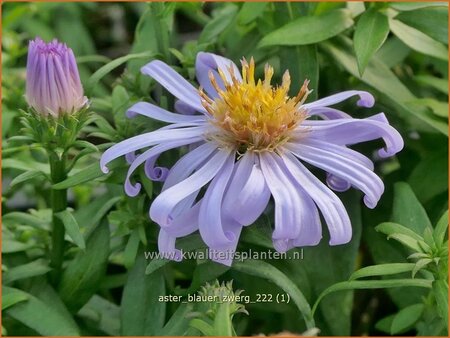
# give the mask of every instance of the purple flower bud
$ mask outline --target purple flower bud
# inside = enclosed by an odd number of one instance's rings
[[[87,99],[84,95],[74,54],[72,50],[55,39],[49,43],[45,43],[41,38],[37,38],[29,43],[27,66],[26,99],[29,105],[39,113],[45,116],[51,115],[56,117],[62,114],[77,112],[87,104]]]

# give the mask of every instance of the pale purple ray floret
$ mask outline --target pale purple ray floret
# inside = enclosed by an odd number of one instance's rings
[[[313,246],[318,244],[322,237],[321,213],[329,231],[330,245],[348,244],[352,236],[351,222],[342,202],[333,191],[344,191],[353,186],[363,192],[365,205],[371,209],[376,206],[384,190],[383,182],[374,172],[373,161],[348,146],[381,138],[386,146],[377,152],[383,158],[393,156],[403,148],[403,138],[388,122],[384,114],[380,113],[368,118],[357,119],[339,110],[329,107],[357,95],[359,107],[373,107],[374,99],[369,92],[350,90],[304,104],[308,92],[306,82],[297,97],[291,98],[286,95],[290,82],[289,74],[285,72],[282,85],[273,87],[269,84],[274,70],[266,65],[264,81],[254,81],[254,63],[243,60],[242,74],[232,61],[212,53],[198,53],[196,61],[196,74],[201,90],[196,88],[166,64],[158,60],[150,62],[141,69],[143,73],[153,78],[177,98],[174,113],[147,102],[140,102],[130,108],[127,114],[131,118],[137,114],[168,123],[161,129],[127,139],[109,148],[101,158],[101,169],[107,174],[107,164],[118,157],[127,156],[130,166],[125,184],[125,191],[130,196],[137,196],[141,187],[140,183],[131,183],[131,175],[143,163],[149,179],[164,181],[162,191],[154,200],[150,208],[150,218],[160,226],[159,249],[168,259],[181,260],[181,253],[176,247],[176,239],[198,231],[212,254],[213,260],[230,266],[242,228],[255,222],[265,210],[272,196],[275,208],[274,229],[272,235],[274,248],[281,253],[294,247]],[[190,150],[169,169],[155,166],[161,152],[188,145]],[[326,185],[311,173],[305,163],[319,168],[327,173]],[[272,100],[277,111],[271,110]],[[257,95],[265,95],[261,101]]]
[[[50,115],[56,117],[62,114],[68,113],[69,114],[80,110],[86,105],[88,100],[84,95],[75,58],[73,51],[64,44],[59,42],[55,39],[49,43],[45,43],[42,39],[38,38],[29,42],[27,62],[26,95],[26,99],[29,105],[37,112],[45,116]]]

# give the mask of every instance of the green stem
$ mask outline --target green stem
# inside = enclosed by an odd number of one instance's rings
[[[55,190],[57,189],[52,189],[51,194],[51,206],[53,214],[52,217],[52,246],[50,256],[50,267],[52,268],[51,277],[51,281],[55,286],[59,283],[59,279],[61,275],[62,266],[64,255],[64,240],[65,230],[64,225],[60,219],[55,216],[55,214],[66,209],[67,207],[67,189]],[[49,157],[50,163],[51,181],[52,185],[60,182],[66,179],[66,155],[64,154],[60,156],[52,152]]]

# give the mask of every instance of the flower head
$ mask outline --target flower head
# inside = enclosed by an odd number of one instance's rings
[[[83,93],[83,88],[81,84],[77,66],[73,51],[64,44],[60,43],[56,39],[49,43],[46,43],[38,37],[34,40],[29,42],[27,65],[26,99],[29,105],[40,114],[46,116],[50,115],[56,117],[62,114],[68,114],[81,110],[87,103],[87,99]]]
[[[179,99],[175,104],[176,114],[149,103],[141,102],[128,109],[128,117],[138,114],[169,123],[167,127],[122,141],[109,149],[102,156],[101,167],[104,172],[108,171],[106,164],[118,157],[127,155],[131,163],[125,183],[125,192],[132,197],[139,193],[140,183],[132,184],[130,178],[136,168],[145,162],[145,172],[150,179],[164,181],[161,194],[155,198],[150,208],[150,218],[160,225],[159,251],[177,253],[175,240],[198,230],[206,244],[216,252],[227,252],[227,255],[217,255],[212,258],[230,266],[232,259],[229,253],[235,250],[242,227],[250,225],[263,213],[272,196],[275,204],[275,224],[272,238],[275,249],[282,252],[294,247],[317,245],[322,237],[322,228],[319,213],[319,209],[329,229],[330,245],[345,244],[351,240],[352,230],[349,217],[342,202],[332,190],[344,191],[353,186],[363,191],[365,204],[371,208],[375,207],[384,190],[383,181],[373,172],[374,166],[370,159],[348,147],[354,144],[381,138],[386,146],[378,151],[381,157],[390,157],[402,149],[403,141],[399,133],[391,127],[382,112],[366,119],[354,119],[347,114],[330,106],[354,96],[359,96],[358,106],[372,107],[375,101],[371,94],[361,91],[346,91],[309,103],[304,103],[309,92],[306,81],[296,96],[289,98],[288,91],[290,83],[289,73],[285,72],[280,86],[271,85],[273,69],[266,65],[264,80],[255,80],[254,60],[242,61],[242,73],[232,61],[214,54],[199,52],[196,62],[196,71],[200,89],[195,88],[162,61],[152,61],[141,69],[143,73],[152,77]],[[189,144],[190,150],[171,169],[155,167],[158,156],[164,151]],[[308,163],[327,172],[327,186],[308,170],[304,163]],[[144,148],[150,148],[136,156],[135,152]]]

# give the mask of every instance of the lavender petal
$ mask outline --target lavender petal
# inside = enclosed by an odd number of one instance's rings
[[[341,153],[336,153],[332,150],[326,148],[316,147],[305,144],[286,143],[286,148],[301,159],[328,172],[345,180],[365,193],[364,201],[367,207],[374,208],[384,191],[384,185],[381,179],[373,172],[364,166],[350,159]]]
[[[324,218],[330,233],[330,245],[336,245],[348,243],[351,240],[352,234],[351,222],[343,204],[339,198],[306,168],[301,162],[288,152],[283,153],[283,159],[286,165],[293,175],[318,206]]]
[[[163,256],[166,259],[175,260],[173,261],[178,261],[178,262],[182,260],[182,254],[180,250],[176,249],[175,245],[176,239],[177,238],[167,233],[164,229],[160,229],[159,235],[158,238],[158,247],[159,251]]]
[[[179,129],[162,130],[158,130],[133,137],[125,140],[111,147],[104,152],[101,158],[100,163],[101,170],[105,173],[108,173],[109,171],[106,165],[113,160],[128,153],[147,147],[152,146],[161,142],[161,140],[167,141],[171,141],[194,137],[202,135],[204,131],[204,127],[200,126],[201,127],[195,127]]]
[[[205,122],[205,115],[198,115],[192,116],[172,113],[166,110],[147,102],[140,102],[133,105],[127,112],[127,117],[132,118],[139,114],[157,120],[170,123],[187,123],[200,124]]]
[[[227,232],[222,228],[222,204],[224,193],[233,171],[234,163],[234,152],[228,156],[228,157],[222,167],[217,173],[209,185],[204,196],[200,207],[199,222],[199,230],[203,240],[208,246],[212,248],[228,244],[235,239],[233,233]]]
[[[141,185],[139,182],[132,186],[130,179],[135,170],[142,164],[150,158],[156,156],[165,151],[198,141],[201,137],[197,137],[187,138],[171,142],[165,142],[155,146],[151,149],[147,150],[136,158],[132,163],[128,170],[127,175],[125,181],[125,191],[128,196],[132,197],[137,196],[141,189]]]
[[[177,204],[190,195],[197,192],[211,180],[213,179],[223,166],[230,155],[230,151],[223,151],[219,150],[214,154],[210,160],[193,174],[184,180],[161,192],[155,199],[150,208],[150,218],[161,226],[168,226],[173,218],[172,213]]]
[[[306,120],[296,131],[298,137],[301,138],[306,136],[341,145],[350,145],[382,138],[385,143],[385,148],[379,150],[379,155],[384,158],[392,156],[401,151],[404,145],[403,139],[397,130],[388,124],[384,114],[380,113],[369,118],[361,119],[344,119],[324,121],[314,121]]]
[[[375,101],[373,96],[369,93],[364,91],[350,90],[351,91],[346,91],[332,95],[304,105],[302,106],[306,109],[321,107],[327,107],[341,102],[353,96],[359,96],[360,98],[357,103],[358,106],[367,107],[369,108],[373,106]]]
[[[247,153],[236,163],[236,168],[225,196],[223,206],[224,212],[242,225],[247,226],[255,222],[265,209],[269,201],[271,194],[264,179],[259,163],[254,163],[259,159],[252,153]]]
[[[176,97],[198,111],[198,112],[207,113],[205,109],[202,105],[200,96],[196,88],[195,88],[186,80],[169,66],[163,62],[158,60],[155,60],[142,67],[141,72],[152,77]]]
[[[196,73],[197,79],[199,83],[209,96],[214,99],[219,96],[216,90],[212,85],[209,78],[209,71],[213,74],[219,87],[223,89],[225,88],[223,81],[221,77],[218,72],[218,68],[222,71],[226,78],[227,82],[232,83],[232,78],[228,68],[232,67],[235,76],[237,80],[241,82],[242,80],[239,70],[233,61],[218,55],[210,53],[201,52],[197,54],[196,63]]]

